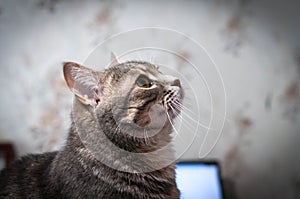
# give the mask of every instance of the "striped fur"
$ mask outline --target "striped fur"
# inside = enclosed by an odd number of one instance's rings
[[[175,163],[171,162],[163,167],[156,167],[175,157],[171,146],[162,152],[155,152],[163,148],[171,142],[172,125],[169,120],[163,120],[166,116],[165,112],[169,112],[173,119],[177,113],[173,113],[167,106],[174,100],[180,100],[183,92],[179,90],[178,80],[174,91],[174,79],[171,80],[159,72],[155,66],[146,62],[129,62],[115,65],[103,72],[96,72],[69,61],[65,66],[65,76],[67,83],[71,90],[76,96],[71,116],[72,122],[66,145],[61,151],[34,155],[28,155],[16,161],[9,167],[0,172],[0,198],[120,198],[152,199],[179,198],[179,191],[176,186],[175,177]],[[144,89],[138,88],[135,83],[140,74],[146,75],[153,80],[154,88]],[[137,156],[142,158],[130,159],[136,156],[125,156],[113,147],[117,147],[127,152],[143,154],[152,153],[155,155]],[[144,173],[142,169],[158,168]],[[160,121],[165,121],[159,129],[157,125]],[[110,162],[111,166],[104,163]],[[145,168],[138,166],[143,164]],[[97,144],[88,145],[93,142]]]

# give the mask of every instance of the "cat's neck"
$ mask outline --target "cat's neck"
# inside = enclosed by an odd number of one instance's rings
[[[174,152],[170,143],[171,139],[170,135],[171,125],[167,125],[156,135],[148,139],[147,144],[142,146],[143,142],[138,142],[139,144],[132,143],[137,140],[124,140],[128,143],[122,143],[122,134],[118,135],[118,141],[108,138],[107,134],[108,132],[104,132],[95,119],[95,117],[89,107],[84,106],[80,102],[75,101],[72,114],[72,126],[67,143],[67,147],[71,147],[74,152],[75,150],[77,155],[82,156],[81,160],[86,160],[81,163],[84,164],[90,161],[95,163],[104,164],[115,169],[128,172],[139,173],[155,170],[165,167],[171,164],[174,159]],[[120,146],[124,146],[121,149]]]

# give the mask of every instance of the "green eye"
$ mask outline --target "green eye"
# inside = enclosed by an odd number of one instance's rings
[[[136,82],[137,86],[141,87],[142,88],[150,88],[152,85],[151,79],[150,81],[147,77],[143,76],[142,76],[138,78]]]

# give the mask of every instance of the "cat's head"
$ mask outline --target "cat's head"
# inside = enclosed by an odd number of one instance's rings
[[[103,71],[95,71],[76,63],[70,62],[64,63],[64,76],[68,86],[80,102],[96,115],[99,123],[121,128],[126,129],[126,132],[134,131],[144,131],[151,132],[151,129],[156,129],[151,133],[157,132],[164,127],[166,123],[170,123],[180,113],[180,104],[183,97],[183,93],[179,79],[162,73],[158,69],[155,65],[147,62],[133,61],[117,63]],[[113,123],[109,120],[113,119]]]

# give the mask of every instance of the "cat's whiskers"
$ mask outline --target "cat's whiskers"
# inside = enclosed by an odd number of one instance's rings
[[[175,111],[176,113],[176,117],[179,117],[180,118],[180,122],[181,122],[185,123],[188,128],[192,131],[196,130],[192,128],[192,125],[187,121],[189,120],[184,119],[182,115],[180,113],[182,112],[177,109],[179,108],[174,108],[172,104],[170,106],[174,113]]]
[[[169,107],[165,106],[165,110],[169,121],[176,134],[176,136],[177,134],[179,138],[183,141],[183,140],[180,135],[179,133],[172,122],[172,120],[168,112],[168,108]]]
[[[192,103],[190,103],[194,101],[191,97],[187,96],[184,97],[185,101],[185,104],[192,105]]]
[[[181,122],[186,123],[188,128],[192,130],[195,130],[191,127],[192,125],[187,121],[189,120],[187,120],[181,115],[182,109],[181,107],[174,108],[176,107],[176,104],[171,104],[170,106],[173,111],[176,112],[177,117],[179,117]],[[180,108],[181,110],[178,109]]]
[[[121,126],[120,128],[121,123],[118,123],[116,128],[115,129],[115,133],[118,133],[118,130],[121,131]]]
[[[149,142],[149,138],[148,133],[145,127],[144,130],[144,139],[147,146],[149,144],[148,140]]]
[[[203,124],[199,121],[197,121],[190,116],[189,113],[188,113],[184,110],[187,110],[186,107],[181,104],[182,105],[178,104],[174,105],[176,106],[180,106],[179,107],[177,107],[182,109],[181,113],[188,118],[190,119],[188,120],[190,120],[203,128],[207,129],[208,130],[216,130],[211,128],[210,127]]]
[[[194,112],[188,108],[186,107],[188,106],[184,106],[183,103],[179,102],[181,101],[175,100],[174,99],[174,103],[180,107],[180,108],[188,111],[192,114],[194,114]]]
[[[187,133],[192,133],[193,135],[193,131],[195,135],[197,132],[195,132],[195,129],[192,127],[193,125],[179,113],[177,116],[179,117],[181,122],[184,124],[185,124],[185,126],[191,131],[187,131]],[[173,109],[176,111],[179,111],[175,109]],[[196,135],[196,137],[200,137],[198,136]]]
[[[176,100],[175,102],[174,100],[174,106],[176,106],[176,107],[181,109],[183,113],[187,115],[190,119],[196,123],[198,123],[198,121],[194,120],[190,115],[185,112],[185,110],[186,110],[192,113],[193,112],[181,103],[178,103],[180,102]]]
[[[199,121],[197,121],[194,119],[192,118],[197,118],[198,116],[196,115],[189,109],[183,105],[181,104],[174,104],[174,105],[176,108],[181,110],[182,114],[187,115],[187,117],[188,117],[195,123],[199,123]],[[204,123],[203,125],[205,126]]]
[[[172,102],[169,106],[172,110],[172,112],[176,115],[174,116],[178,117],[182,119],[182,116],[180,114],[180,110],[179,110],[175,107],[173,107]]]

